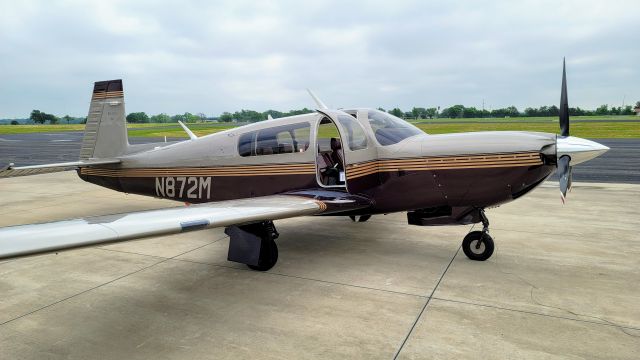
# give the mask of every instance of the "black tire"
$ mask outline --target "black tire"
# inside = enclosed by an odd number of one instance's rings
[[[479,261],[484,261],[490,258],[494,251],[494,244],[493,240],[489,234],[484,234],[480,231],[474,231],[466,235],[463,241],[462,246],[464,252],[467,257],[472,260]]]
[[[264,240],[261,249],[259,262],[258,266],[246,264],[250,269],[258,271],[267,271],[271,269],[277,262],[278,258],[278,248],[274,240],[268,239],[270,240]]]
[[[349,216],[350,219],[354,222],[365,222],[371,218],[371,215],[362,215],[358,217],[354,216]]]

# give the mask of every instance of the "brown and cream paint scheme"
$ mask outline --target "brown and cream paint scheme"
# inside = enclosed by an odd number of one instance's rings
[[[463,241],[463,251],[472,260],[485,260],[491,256],[493,247],[484,210],[517,199],[533,189],[559,169],[563,199],[570,182],[570,166],[597,156],[609,149],[597,143],[568,136],[568,115],[564,121],[562,135],[530,132],[481,132],[429,135],[403,120],[377,110],[360,108],[336,110],[329,109],[314,95],[319,110],[313,113],[264,121],[197,138],[185,127],[191,138],[181,142],[134,145],[128,144],[124,106],[124,96],[121,79],[95,83],[79,162],[27,167],[5,167],[0,176],[16,176],[75,168],[83,180],[118,191],[170,199],[197,205],[139,213],[71,220],[66,222],[0,228],[0,258],[10,257],[154,235],[224,226],[231,238],[228,258],[259,270],[269,270],[277,261],[276,231],[272,220],[305,215],[350,216],[353,220],[365,221],[373,214],[407,212],[409,225],[431,225],[483,223],[483,230],[469,233]],[[566,102],[566,84],[563,70],[562,110]]]

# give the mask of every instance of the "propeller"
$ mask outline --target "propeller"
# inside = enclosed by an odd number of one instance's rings
[[[559,120],[561,132],[560,135],[564,137],[569,137],[569,111],[567,90],[566,75],[566,69],[565,60],[563,57],[563,66],[562,83],[560,104],[559,113]]]
[[[563,70],[562,77],[561,94],[559,112],[560,136],[563,138],[569,138],[569,113],[568,98],[566,76],[566,67],[565,60],[563,57]],[[557,172],[560,183],[560,189],[563,203],[565,202],[566,194],[571,187],[572,179],[571,181],[572,168],[570,162],[572,158],[568,155],[562,155],[557,160]]]
[[[567,192],[571,187],[572,178],[571,180],[572,167],[570,165],[570,158],[567,154],[557,159],[557,172],[559,177],[559,181],[561,197],[564,204]]]
[[[559,113],[560,134],[556,136],[557,173],[559,177],[561,196],[564,204],[567,191],[571,190],[572,182],[572,167],[576,165],[594,158],[609,150],[608,147],[593,141],[572,136],[569,135],[569,111],[567,91],[565,60],[563,58],[563,65],[562,84]]]

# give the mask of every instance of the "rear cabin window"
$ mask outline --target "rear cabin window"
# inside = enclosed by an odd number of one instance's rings
[[[309,147],[310,133],[310,127],[309,123],[299,123],[258,130],[243,134],[239,137],[238,148],[239,154],[245,157],[249,156],[272,155],[276,154],[299,153],[306,151]]]

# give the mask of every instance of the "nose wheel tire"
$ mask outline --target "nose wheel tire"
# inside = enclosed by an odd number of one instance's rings
[[[494,244],[493,240],[490,235],[481,231],[473,231],[466,235],[463,241],[462,246],[464,252],[467,257],[472,260],[479,261],[484,261],[490,258],[494,251]]]

